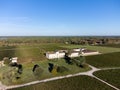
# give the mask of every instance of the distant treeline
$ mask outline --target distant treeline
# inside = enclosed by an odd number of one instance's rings
[[[27,44],[32,43],[36,44],[43,43],[58,43],[73,44],[79,44],[83,45],[86,44],[95,45],[110,44],[120,44],[120,37],[118,36],[112,36],[114,37],[110,36],[83,36],[85,37],[79,36],[43,36],[39,37],[37,36],[29,37],[25,36],[27,37],[0,37],[1,38],[0,40],[0,44]]]

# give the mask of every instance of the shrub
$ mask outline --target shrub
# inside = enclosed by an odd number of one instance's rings
[[[49,67],[48,68],[49,72],[51,72],[53,70],[54,64],[50,63],[48,63]]]
[[[19,65],[16,63],[10,63],[10,66],[13,67],[17,67]]]
[[[64,58],[66,63],[71,64],[72,64],[72,61],[70,57],[66,55],[65,56]]]
[[[4,82],[4,81],[7,82],[7,84],[13,83],[16,82],[18,78],[19,80],[20,77],[19,74],[17,73],[17,69],[16,68],[12,68],[11,70],[7,71],[5,73],[2,74],[1,79]],[[18,77],[19,77],[19,78]]]
[[[9,59],[5,59],[4,62],[4,64],[9,65],[11,61]]]
[[[57,70],[58,66],[56,65],[55,65],[52,70],[52,72],[51,70],[52,74],[56,75],[57,74]]]
[[[17,64],[19,65],[16,67],[18,67],[18,71],[16,71],[20,74],[22,74],[23,68],[21,64]]]
[[[69,68],[67,68],[63,66],[58,66],[57,68],[57,72],[62,73],[69,70],[67,69]]]
[[[84,66],[86,59],[85,61],[85,57],[81,56],[79,57],[77,57],[72,59],[73,63],[74,63],[78,66],[83,68],[83,64]]]
[[[42,74],[44,70],[42,68],[38,67],[37,67],[34,72],[34,74],[36,77],[40,77]]]
[[[36,66],[35,64],[32,71],[34,72],[37,67],[38,69],[39,65],[36,64]]]

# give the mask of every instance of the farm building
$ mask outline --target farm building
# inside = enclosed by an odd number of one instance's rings
[[[63,51],[57,51],[55,52],[48,52],[46,53],[46,57],[49,59],[62,58],[65,56],[65,52]]]
[[[75,51],[80,52],[86,49],[84,48],[76,48],[72,50]]]
[[[14,57],[10,59],[12,63],[17,63],[18,57]]]
[[[69,52],[66,50],[61,50],[54,52],[48,52],[46,53],[46,57],[49,59],[62,58],[64,57],[66,53],[67,53],[69,57],[79,57],[80,55],[84,56],[95,55],[100,53],[97,51],[89,50],[85,48],[76,48],[74,49]]]
[[[89,50],[86,49],[84,50],[80,53],[84,56],[94,55],[101,54],[97,51]]]
[[[89,50],[85,48],[77,48],[72,50],[77,52],[76,53],[78,52],[81,53],[82,56],[87,56],[92,55],[101,54],[97,51]]]
[[[80,56],[80,51],[72,51],[67,55],[70,57],[76,57]]]

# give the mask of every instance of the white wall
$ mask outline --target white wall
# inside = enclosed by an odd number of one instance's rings
[[[82,53],[83,56],[95,55],[100,54],[99,52],[91,52],[87,53]]]
[[[73,51],[80,51],[82,49],[73,49]]]
[[[59,58],[63,58],[65,55],[65,53],[61,53],[57,52],[52,54],[47,53],[46,56],[48,59],[52,59]]]
[[[79,55],[79,53],[72,53],[68,56],[73,57],[78,57]]]

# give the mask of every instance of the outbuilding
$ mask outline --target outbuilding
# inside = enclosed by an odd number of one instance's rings
[[[17,63],[18,57],[14,57],[10,59],[12,63]]]

